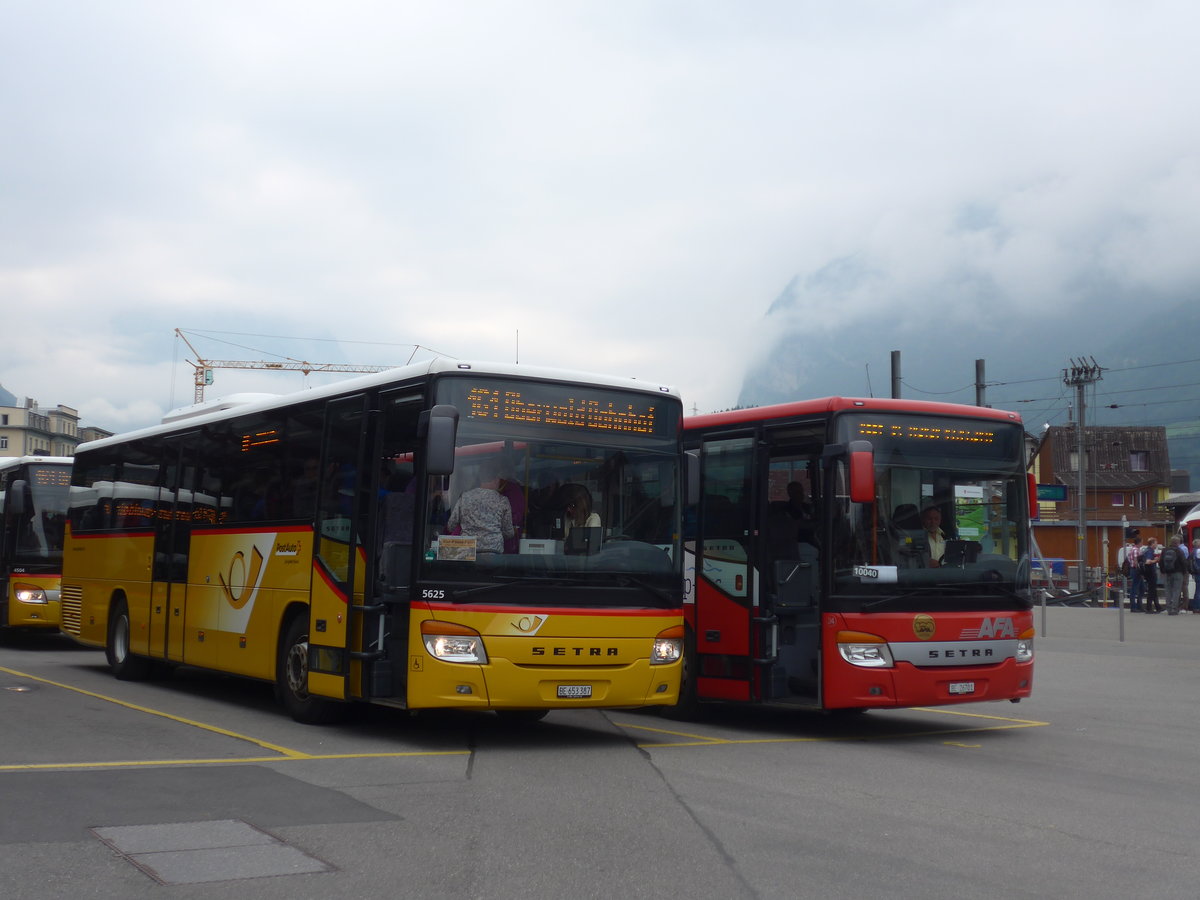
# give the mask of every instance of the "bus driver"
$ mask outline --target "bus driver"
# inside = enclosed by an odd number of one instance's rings
[[[937,506],[926,506],[921,515],[922,524],[929,547],[930,559],[928,564],[932,567],[938,567],[946,549],[946,538],[940,526],[941,520],[941,513]]]

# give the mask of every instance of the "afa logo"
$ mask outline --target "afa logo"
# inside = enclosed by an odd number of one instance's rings
[[[975,629],[965,627],[960,634],[960,639],[1013,639],[1017,637],[1012,617],[997,617],[995,618],[984,618],[979,628]]]

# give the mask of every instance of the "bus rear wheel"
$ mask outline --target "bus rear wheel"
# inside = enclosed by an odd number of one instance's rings
[[[131,641],[131,629],[127,601],[121,596],[114,603],[109,619],[105,649],[106,659],[114,675],[120,680],[141,680],[149,675],[151,664],[149,659],[135,655],[130,651]]]
[[[328,724],[339,720],[345,716],[345,704],[311,695],[308,691],[308,631],[307,614],[292,615],[286,624],[277,662],[276,691],[284,708],[296,721],[307,724]]]

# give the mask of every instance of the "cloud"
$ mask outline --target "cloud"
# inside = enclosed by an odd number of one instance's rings
[[[1200,76],[1189,42],[1200,12],[1185,3],[846,4],[685,2],[611,3],[153,3],[122,0],[72,9],[30,3],[10,9],[0,41],[0,106],[17,140],[0,144],[7,200],[0,208],[0,297],[23,346],[0,361],[0,381],[13,392],[77,406],[97,426],[144,424],[192,390],[173,329],[333,339],[249,344],[251,351],[374,364],[421,344],[452,355],[599,370],[672,383],[701,411],[733,405],[745,371],[768,354],[782,320],[765,314],[783,287],[796,278],[809,331],[890,321],[895,309],[939,303],[966,324],[1001,305],[1011,315],[1038,315],[1049,306],[1179,296],[1195,289],[1199,143],[1190,88]],[[292,389],[313,380],[223,370],[220,390]]]

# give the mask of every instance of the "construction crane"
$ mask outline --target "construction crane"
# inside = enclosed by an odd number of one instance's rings
[[[175,333],[188,347],[196,357],[196,361],[184,360],[195,369],[194,390],[194,403],[198,404],[204,402],[204,390],[213,380],[212,370],[218,368],[281,371],[297,371],[307,375],[311,373],[371,373],[385,371],[393,366],[371,366],[323,363],[312,363],[305,361],[222,360],[204,359],[186,338],[181,330],[176,328]]]

